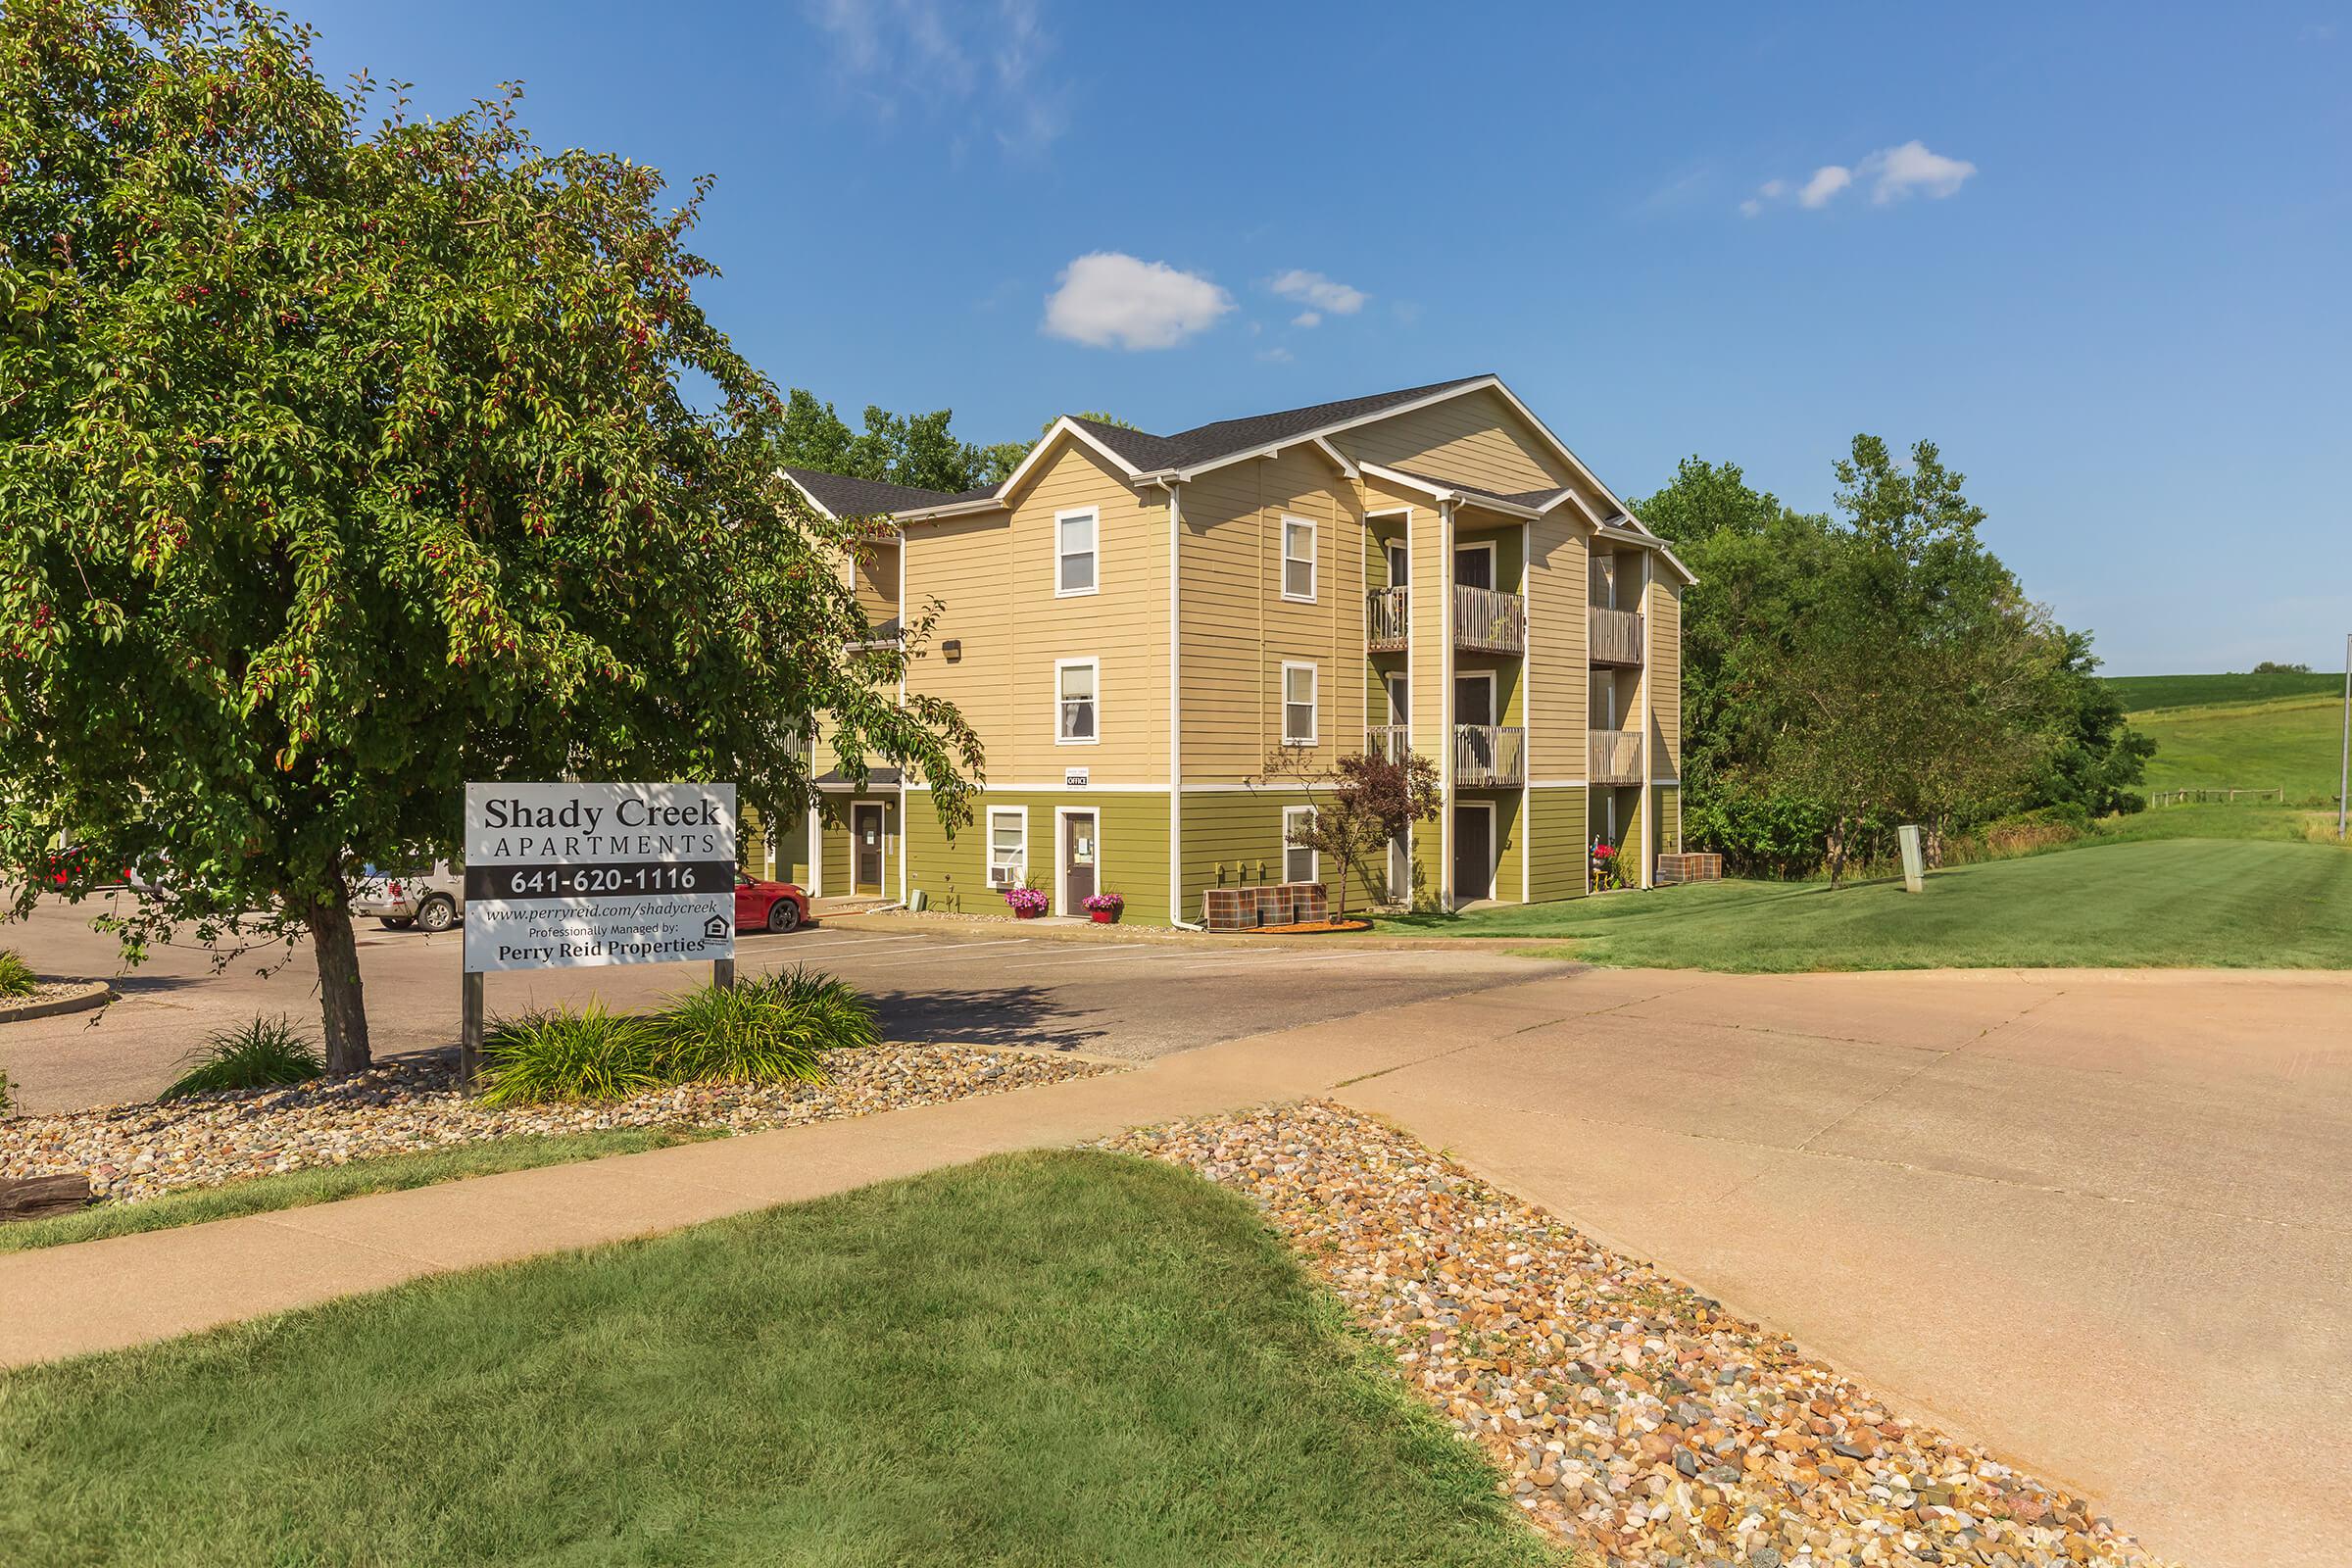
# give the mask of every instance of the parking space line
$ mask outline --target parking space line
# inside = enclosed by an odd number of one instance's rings
[[[1122,960],[1153,962],[1192,962],[1188,956],[1174,953],[1139,950],[1080,957],[1057,957],[1034,963],[1028,962],[1006,965],[1006,969],[1022,969],[1048,967],[1073,967]]]
[[[957,944],[953,953],[937,949],[929,949],[918,956],[905,958],[893,957],[885,961],[859,964],[860,972],[918,964],[937,964],[950,961],[959,953],[1010,945],[1035,946],[1029,939],[1004,939],[1001,941]]]
[[[796,945],[815,948],[828,952],[846,952],[854,949],[900,944],[916,939],[911,936],[859,937],[852,934],[846,934],[831,940],[822,940],[827,934],[820,931],[814,935],[800,940]]]

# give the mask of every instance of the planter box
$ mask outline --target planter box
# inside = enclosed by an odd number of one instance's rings
[[[1716,854],[1690,853],[1686,854],[1662,854],[1656,858],[1655,885],[1665,886],[1703,881],[1718,881],[1722,879],[1722,857]]]
[[[1093,923],[1105,924],[1116,923],[1121,911],[1113,909],[1094,909],[1088,911]]]
[[[1328,904],[1326,889],[1320,883],[1205,889],[1201,924],[1211,932],[1245,931],[1271,925],[1284,925],[1326,918]]]

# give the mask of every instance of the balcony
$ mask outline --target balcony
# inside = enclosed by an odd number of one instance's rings
[[[1622,611],[1596,605],[1590,607],[1590,663],[1595,665],[1641,666],[1643,662],[1645,643],[1643,617],[1640,612]]]
[[[1365,754],[1383,759],[1393,763],[1402,761],[1409,751],[1409,726],[1402,724],[1369,726],[1365,733]]]
[[[1526,729],[1521,726],[1458,724],[1454,727],[1452,784],[1458,789],[1518,788],[1526,782]]]
[[[1637,785],[1642,783],[1642,737],[1639,731],[1596,729],[1589,731],[1589,779],[1594,785]]]
[[[1403,586],[1367,591],[1367,650],[1372,653],[1403,652],[1409,645],[1409,590]]]
[[[1520,656],[1526,652],[1528,621],[1524,596],[1456,583],[1452,586],[1453,643],[1456,650]]]

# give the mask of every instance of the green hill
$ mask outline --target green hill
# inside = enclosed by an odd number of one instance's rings
[[[2343,709],[2340,691],[2336,694],[2193,707],[2172,707],[2131,714],[2132,725],[2157,742],[2157,752],[2147,764],[2145,786],[2151,792],[2180,789],[2282,789],[2287,802],[2332,802],[2338,786]]]
[[[2342,692],[2344,677],[2340,672],[2308,673],[2236,673],[2106,677],[2107,684],[2120,693],[2127,710],[2134,713],[2162,709],[2260,702]]]

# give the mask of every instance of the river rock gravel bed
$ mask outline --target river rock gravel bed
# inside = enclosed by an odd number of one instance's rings
[[[510,1137],[568,1134],[614,1128],[672,1126],[751,1132],[944,1102],[1117,1070],[1100,1063],[966,1046],[892,1043],[822,1054],[831,1082],[821,1086],[693,1083],[622,1101],[488,1109],[456,1092],[454,1060],[447,1054],[396,1060],[347,1079],[192,1097],[167,1104],[144,1103],[0,1119],[0,1179],[86,1170],[96,1197],[134,1201],[179,1188],[216,1186],[249,1177]]]
[[[1495,1190],[1389,1126],[1334,1104],[1311,1103],[1134,1131],[1105,1144],[1187,1166],[1247,1193],[1398,1363],[1409,1384],[1500,1465],[1516,1502],[1538,1527],[1578,1546],[1593,1564],[1758,1568],[2088,1565],[2152,1568],[2156,1560],[2080,1498],[1889,1408],[1866,1390],[1647,1265],[1615,1255],[1543,1211]]]

